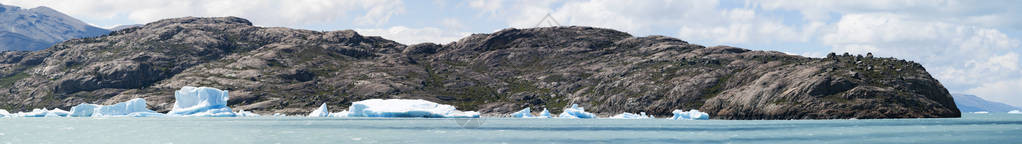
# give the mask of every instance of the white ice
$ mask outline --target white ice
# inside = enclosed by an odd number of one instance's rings
[[[986,111],[980,111],[976,112],[972,112],[975,114],[987,114],[990,112]]]
[[[474,111],[459,111],[454,106],[441,104],[419,99],[370,99],[352,103],[348,110],[340,113],[332,114],[336,117],[414,117],[437,118],[478,118],[480,114]]]
[[[537,117],[531,114],[531,109],[528,107],[527,107],[521,110],[511,114],[512,117],[519,118],[530,118]]]
[[[1016,110],[1012,110],[1007,113],[1011,114],[1022,114],[1022,111]],[[1,114],[3,111],[0,111]]]
[[[620,114],[610,117],[610,118],[615,119],[650,119],[655,118],[650,115],[649,116],[644,112],[640,112],[640,114],[637,114],[625,112]]]
[[[550,112],[549,113],[548,109],[544,108],[544,109],[537,118],[551,118],[552,116]]]
[[[155,117],[164,116],[164,114],[158,113],[150,109],[146,108],[146,101],[141,98],[136,98],[127,101],[111,105],[102,105],[83,103],[76,106],[72,107],[70,112],[69,117],[125,117],[123,116],[132,117]]]
[[[167,113],[167,115],[174,116],[191,116],[214,117],[232,117],[237,115],[226,106],[229,96],[228,91],[207,87],[196,87],[186,86],[175,92],[175,103],[171,111]]]
[[[329,111],[328,110],[327,106],[324,102],[320,107],[312,111],[308,116],[309,117],[329,117],[330,115]]]
[[[672,112],[674,115],[672,119],[681,120],[708,120],[709,118],[708,114],[704,112],[701,112],[697,110],[693,109],[694,110],[687,111],[679,110],[675,110]]]
[[[0,117],[10,117],[12,116],[7,110],[1,109],[0,110]]]
[[[583,107],[578,107],[578,105],[577,104],[573,104],[571,108],[565,109],[564,112],[559,115],[558,118],[580,119],[583,119],[596,118],[595,114],[590,113],[585,111]]]

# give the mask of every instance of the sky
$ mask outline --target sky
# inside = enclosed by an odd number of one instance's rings
[[[727,45],[756,50],[769,50],[819,58],[830,52],[860,54],[869,52],[881,57],[894,57],[920,63],[952,93],[972,94],[990,100],[1022,107],[1022,65],[1019,56],[1022,51],[1022,20],[1021,1],[1007,0],[962,1],[950,0],[762,0],[751,1],[731,0],[649,0],[633,1],[611,0],[503,0],[477,1],[419,0],[172,0],[0,0],[2,4],[30,8],[40,6],[50,7],[99,27],[111,27],[130,24],[143,24],[161,19],[190,16],[236,16],[248,19],[258,26],[295,28],[327,31],[353,29],[363,35],[382,36],[408,45],[425,42],[448,43],[474,33],[490,33],[506,28],[535,28],[548,13],[560,24],[609,28],[627,32],[635,36],[664,35],[707,46]],[[551,26],[546,22],[538,26]]]

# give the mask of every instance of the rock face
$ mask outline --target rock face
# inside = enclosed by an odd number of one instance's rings
[[[557,27],[503,30],[490,34],[475,34],[456,42],[441,45],[429,43],[408,46],[378,37],[362,36],[351,30],[324,32],[283,28],[254,27],[246,20],[233,17],[203,18],[187,17],[163,20],[114,32],[107,36],[66,41],[46,50],[34,52],[5,52],[0,57],[0,109],[20,111],[30,108],[49,107],[67,108],[82,102],[110,104],[135,98],[145,98],[154,111],[165,112],[171,109],[175,90],[184,86],[207,86],[231,91],[228,106],[260,113],[306,114],[321,103],[337,107],[346,107],[355,101],[377,98],[423,99],[483,113],[511,113],[527,107],[538,109],[548,108],[557,114],[575,102],[588,111],[604,116],[625,112],[645,112],[660,117],[669,116],[674,109],[697,109],[720,119],[800,119],[956,117],[960,115],[950,94],[917,63],[894,59],[832,54],[826,58],[809,58],[768,51],[755,51],[725,46],[707,47],[664,36],[635,37],[615,30],[585,27]]]
[[[45,7],[39,7],[28,9],[22,9],[19,7],[0,4],[0,51],[21,50],[31,51],[44,49],[62,41],[75,38],[90,37],[98,36],[109,33],[109,30],[95,27],[52,9]]]

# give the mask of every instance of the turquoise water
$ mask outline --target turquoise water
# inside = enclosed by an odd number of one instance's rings
[[[584,120],[545,119],[362,119],[320,118],[134,118],[0,118],[0,143],[1022,143],[1022,114],[964,114],[964,118],[932,119],[839,120],[716,120],[696,121],[674,120],[622,120],[606,119]]]

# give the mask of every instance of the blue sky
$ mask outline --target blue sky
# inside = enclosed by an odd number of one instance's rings
[[[985,99],[1022,106],[1022,66],[1019,59],[1022,48],[1019,35],[1022,25],[1018,8],[1022,6],[1020,1],[895,0],[818,1],[812,0],[771,0],[751,1],[729,0],[659,0],[637,1],[603,0],[525,0],[521,1],[505,0],[483,1],[416,0],[409,1],[381,0],[184,0],[167,1],[147,0],[107,0],[99,1],[77,0],[0,0],[4,4],[26,7],[47,6],[101,27],[145,23],[166,18],[189,16],[237,16],[249,19],[256,25],[307,29],[327,31],[353,29],[364,35],[376,35],[407,44],[424,42],[447,43],[473,33],[490,33],[507,27],[522,28],[532,27],[548,13],[563,25],[577,25],[610,28],[628,32],[636,36],[665,35],[704,45],[728,45],[757,50],[771,50],[806,56],[819,57],[829,52],[862,54],[869,52],[879,56],[899,58],[919,62],[952,93],[964,93],[977,95]]]

